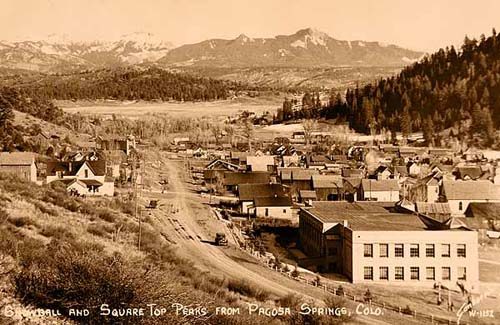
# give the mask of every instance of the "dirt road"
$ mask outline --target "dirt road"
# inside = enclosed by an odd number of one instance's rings
[[[165,201],[152,215],[155,221],[155,225],[169,242],[176,246],[180,255],[194,262],[196,266],[215,275],[222,275],[228,278],[245,280],[266,290],[276,296],[283,296],[290,293],[300,295],[310,302],[317,303],[329,295],[329,294],[318,288],[289,279],[263,266],[246,253],[239,250],[234,242],[230,243],[230,247],[220,247],[213,245],[213,241],[215,232],[225,232],[231,241],[230,233],[225,224],[215,217],[210,207],[201,203],[201,198],[193,193],[189,188],[188,182],[190,177],[185,168],[183,161],[175,160],[170,160],[162,154],[162,173],[168,174],[169,188],[163,195]],[[358,315],[355,323],[378,324],[396,324],[394,316],[388,319]],[[157,199],[161,193],[153,191],[151,196]],[[411,320],[405,322],[412,324]]]

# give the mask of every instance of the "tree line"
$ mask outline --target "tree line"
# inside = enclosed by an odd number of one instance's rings
[[[400,132],[405,136],[418,131],[423,132],[426,143],[439,145],[445,137],[453,137],[458,140],[482,146],[498,145],[499,141],[496,130],[500,129],[500,36],[493,28],[492,35],[488,37],[481,35],[480,40],[465,38],[463,45],[458,51],[452,46],[440,50],[405,68],[396,76],[346,90],[345,97],[332,93],[327,104],[318,106],[304,105],[304,99],[300,110],[305,112],[291,112],[291,103],[286,99],[276,118],[286,120],[308,115],[312,117],[337,118],[347,121],[352,128],[359,132],[373,134],[388,131],[393,133]],[[306,93],[304,97],[312,95]]]
[[[150,101],[157,100],[166,101],[170,100],[183,101],[205,101],[227,99],[230,95],[231,90],[239,90],[243,88],[240,84],[212,79],[199,77],[181,73],[175,73],[152,67],[145,70],[140,70],[132,68],[126,68],[108,69],[96,71],[86,71],[77,74],[57,75],[45,75],[35,82],[26,83],[18,86],[22,92],[28,96],[46,99],[77,100],[112,99],[121,100],[141,100]]]

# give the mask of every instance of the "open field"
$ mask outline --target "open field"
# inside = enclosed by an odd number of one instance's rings
[[[65,111],[71,113],[80,113],[86,115],[97,115],[112,116],[113,114],[125,116],[131,118],[136,118],[145,114],[168,114],[177,117],[223,117],[236,115],[246,110],[258,114],[266,111],[275,112],[280,105],[281,107],[282,98],[269,96],[252,98],[247,97],[230,100],[206,102],[153,102],[131,101],[124,102],[111,100],[101,101],[57,101],[55,104]]]

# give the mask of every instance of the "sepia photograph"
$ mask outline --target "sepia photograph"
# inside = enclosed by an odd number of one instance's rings
[[[500,323],[500,1],[494,0],[308,0],[0,0],[0,325],[104,325],[108,324],[183,325],[358,325],[492,325]]]

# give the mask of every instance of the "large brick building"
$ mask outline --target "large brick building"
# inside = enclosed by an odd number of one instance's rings
[[[314,202],[312,207],[301,209],[299,217],[300,244],[309,258],[309,266],[313,265],[320,271],[329,271],[343,274],[354,283],[373,282],[394,284],[398,283],[422,285],[445,284],[452,286],[459,281],[474,286],[479,280],[478,267],[477,232],[461,227],[437,230],[429,229],[416,214],[390,212],[382,202]]]

